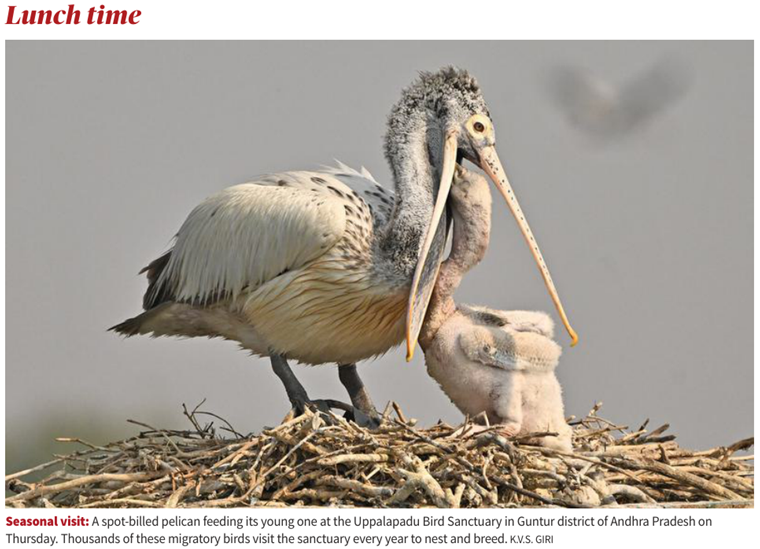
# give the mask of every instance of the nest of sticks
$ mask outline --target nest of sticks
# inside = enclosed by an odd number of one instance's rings
[[[131,507],[281,507],[296,506],[442,508],[520,507],[548,506],[567,507],[646,507],[673,508],[752,507],[754,503],[754,456],[741,453],[755,444],[752,437],[729,446],[696,452],[679,447],[665,425],[648,432],[646,423],[634,431],[599,417],[597,404],[584,419],[569,419],[574,431],[572,453],[554,450],[534,444],[544,433],[507,439],[495,428],[479,432],[441,423],[429,428],[417,428],[393,402],[386,409],[382,426],[370,432],[338,416],[308,412],[298,417],[288,416],[280,425],[253,436],[241,436],[227,425],[234,438],[221,438],[212,422],[202,427],[199,418],[206,412],[184,410],[194,428],[187,430],[165,430],[132,421],[146,430],[131,438],[99,446],[80,439],[58,439],[84,446],[81,450],[6,477],[6,507],[34,507],[122,508]],[[26,482],[24,478],[54,468],[53,472],[39,482]]]

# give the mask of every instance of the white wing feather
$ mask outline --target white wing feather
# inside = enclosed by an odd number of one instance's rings
[[[179,231],[169,262],[161,274],[158,286],[168,284],[175,300],[203,303],[223,297],[236,297],[245,289],[254,289],[285,271],[298,268],[325,253],[342,237],[345,227],[345,212],[342,204],[325,196],[300,189],[248,183],[228,188],[208,198],[193,210]]]
[[[346,225],[346,201],[362,200],[371,211],[373,231],[386,224],[391,215],[394,194],[379,185],[365,168],[359,172],[337,161],[337,167],[326,167],[319,171],[287,172],[263,176],[252,182],[228,188],[206,199],[192,211],[178,232],[168,263],[159,276],[155,288],[169,288],[172,299],[203,304],[223,298],[235,298],[244,290],[253,290],[286,271],[296,269],[324,254],[342,238]]]

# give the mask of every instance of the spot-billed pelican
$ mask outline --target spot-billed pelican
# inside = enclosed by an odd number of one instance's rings
[[[434,73],[425,73],[405,91],[390,113],[384,149],[394,180],[395,194],[382,187],[365,171],[357,172],[342,165],[325,170],[277,173],[226,189],[200,203],[181,226],[171,250],[145,267],[149,283],[143,302],[145,312],[112,328],[123,335],[148,334],[155,336],[220,337],[239,342],[241,346],[260,356],[269,356],[274,370],[284,384],[292,405],[299,410],[310,400],[288,366],[287,358],[309,364],[338,363],[340,377],[355,407],[370,414],[375,411],[354,366],[356,361],[384,353],[407,338],[407,358],[411,359],[444,251],[447,231],[446,204],[457,157],[464,157],[484,168],[504,196],[529,244],[560,315],[574,339],[549,273],[496,154],[494,127],[476,79],[463,70],[446,68]]]
[[[426,322],[420,335],[420,343],[424,351],[428,372],[461,412],[472,417],[485,417],[505,435],[512,436],[522,433],[556,432],[558,436],[547,436],[536,439],[537,444],[567,450],[571,449],[571,430],[565,421],[561,387],[554,372],[562,350],[553,340],[553,322],[546,313],[525,311],[504,311],[455,303],[453,295],[463,276],[482,259],[489,241],[491,200],[488,185],[485,179],[458,166],[456,171],[449,201],[453,219],[453,235],[451,253],[441,266],[431,301]],[[472,426],[475,432],[484,426]]]

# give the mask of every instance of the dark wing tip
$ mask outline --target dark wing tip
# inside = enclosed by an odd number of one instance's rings
[[[147,273],[148,283],[148,288],[143,298],[143,306],[144,310],[148,310],[157,306],[166,301],[170,301],[172,297],[165,282],[159,284],[160,275],[168,265],[172,252],[168,251],[142,269],[139,274]]]
[[[141,323],[140,316],[131,318],[109,328],[107,331],[112,331],[126,337],[130,337],[139,334]]]

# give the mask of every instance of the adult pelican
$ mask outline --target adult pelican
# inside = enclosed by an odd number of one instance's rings
[[[575,340],[538,247],[506,177],[495,150],[495,134],[487,106],[476,80],[464,70],[447,68],[423,75],[405,91],[389,115],[384,152],[392,170],[395,194],[379,185],[365,169],[359,173],[343,165],[318,171],[296,171],[263,176],[250,183],[230,187],[206,199],[191,212],[177,234],[172,249],[145,267],[149,285],[143,301],[145,312],[112,328],[123,335],[150,334],[154,336],[217,337],[233,340],[258,356],[268,356],[295,409],[301,409],[311,401],[287,364],[287,358],[308,364],[338,363],[340,378],[355,408],[372,415],[375,409],[356,371],[355,362],[378,355],[407,340],[407,359],[413,353],[444,251],[448,224],[446,206],[457,157],[466,158],[484,169],[506,199],[532,251],[563,322]]]

